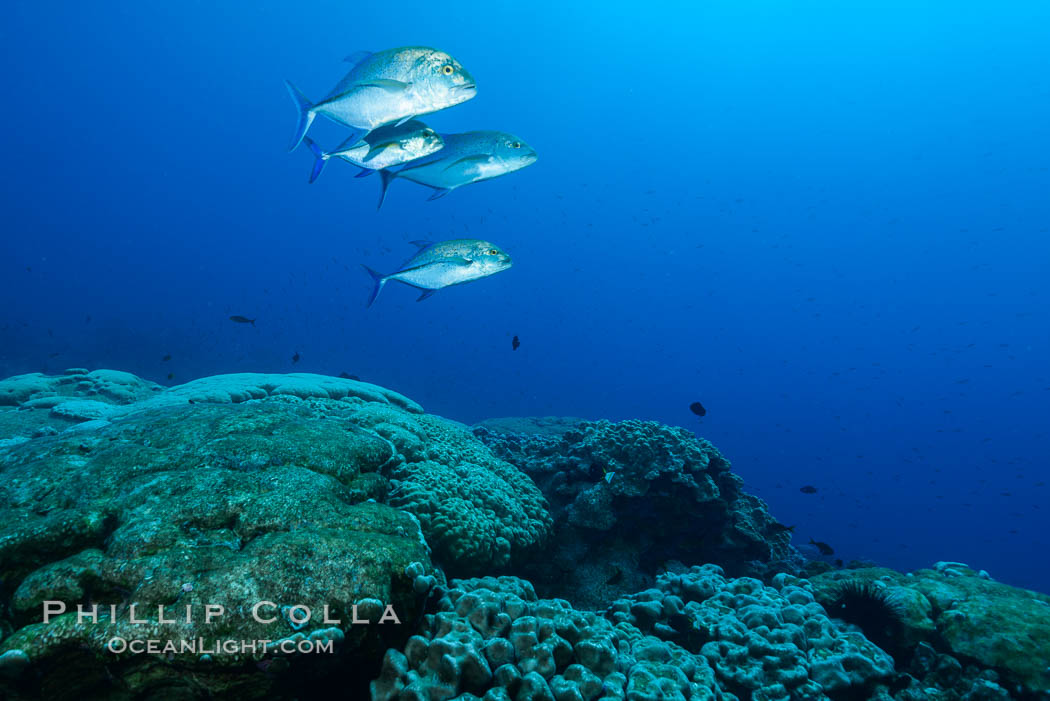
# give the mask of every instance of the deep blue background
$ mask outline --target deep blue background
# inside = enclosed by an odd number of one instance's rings
[[[717,444],[783,522],[797,525],[797,540],[827,540],[844,558],[869,557],[902,569],[959,559],[1009,582],[1049,591],[1050,266],[1050,5],[1032,1],[976,11],[977,3],[708,2],[696,4],[448,3],[231,3],[6,4],[0,42],[4,80],[0,266],[0,376],[75,366],[120,368],[163,382],[231,371],[350,373],[403,392],[437,413],[471,422],[488,416],[549,414],[652,419],[694,428]],[[281,79],[290,78],[315,100],[342,76],[344,54],[408,44],[436,45],[457,57],[480,83],[477,99],[426,119],[439,130],[503,129],[521,136],[541,153],[536,166],[428,203],[426,188],[395,181],[383,212],[375,212],[378,183],[337,162],[308,187],[309,154],[284,152],[296,119]],[[370,282],[358,263],[390,271],[412,252],[409,239],[488,238],[514,255],[513,270],[415,304],[415,292],[394,284],[366,311]],[[338,126],[320,123],[311,133],[328,146],[341,137]],[[698,398],[710,411],[701,424],[687,409]],[[259,318],[255,328],[226,320],[233,313]]]

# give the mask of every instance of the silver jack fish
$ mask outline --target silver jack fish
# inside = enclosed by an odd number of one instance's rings
[[[362,140],[353,135],[332,151],[326,152],[308,137],[304,137],[303,141],[314,155],[315,159],[309,182],[313,183],[322,171],[325,164],[330,158],[338,157],[363,169],[356,177],[363,177],[377,170],[398,166],[413,160],[433,154],[443,148],[443,140],[434,130],[417,120],[410,120],[402,124],[384,126],[371,131]]]
[[[286,80],[286,85],[299,110],[299,119],[290,149],[295,150],[318,114],[355,129],[369,131],[379,126],[404,122],[415,116],[431,113],[463,102],[475,96],[476,86],[473,77],[450,54],[427,47],[403,47],[374,53],[360,52],[347,57],[346,61],[355,65],[323,100],[313,104],[292,84]]]
[[[510,268],[512,264],[510,256],[492,243],[474,239],[460,239],[436,243],[425,241],[410,242],[419,249],[415,255],[403,264],[398,271],[385,275],[362,265],[371,276],[375,284],[367,306],[372,304],[388,281],[395,280],[423,290],[417,301],[426,299],[439,289],[480,279]]]
[[[473,131],[459,134],[443,134],[444,148],[439,152],[426,158],[415,161],[395,171],[381,170],[382,188],[378,207],[382,206],[389,185],[396,178],[403,178],[432,188],[437,191],[428,199],[434,200],[461,186],[497,177],[523,168],[535,162],[538,157],[537,153],[523,141],[508,133],[496,131]]]

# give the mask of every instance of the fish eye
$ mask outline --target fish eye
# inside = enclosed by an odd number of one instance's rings
[[[442,67],[442,72],[446,75],[452,75],[454,71],[454,66],[447,64]]]
[[[521,142],[515,141],[510,143],[510,147],[514,149],[518,149],[522,146]]]
[[[488,255],[495,256],[499,254],[499,253],[498,249],[490,249],[487,253]]]

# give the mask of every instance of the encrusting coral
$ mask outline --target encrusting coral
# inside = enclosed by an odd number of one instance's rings
[[[717,562],[733,574],[757,574],[768,563],[791,558],[790,532],[770,515],[764,502],[744,492],[741,478],[730,471],[730,464],[713,445],[685,430],[645,421],[609,422],[544,418],[486,421],[475,427],[475,433],[498,455],[530,475],[550,502],[556,528],[543,558],[521,568],[546,595],[562,596],[571,591],[575,601],[592,607],[606,604],[621,594],[648,586],[669,561]]]
[[[549,520],[541,494],[526,476],[496,458],[462,426],[423,414],[415,402],[372,384],[311,375],[275,376],[248,374],[207,378],[167,390],[124,373],[72,371],[58,378],[30,376],[0,382],[7,404],[0,408],[0,591],[2,598],[0,671],[48,698],[60,698],[67,689],[84,698],[109,696],[114,682],[137,694],[189,685],[206,693],[231,693],[236,685],[245,696],[275,695],[287,678],[267,655],[267,675],[244,675],[257,664],[246,655],[215,653],[170,666],[147,654],[118,659],[103,646],[111,637],[159,637],[172,640],[338,639],[340,654],[331,664],[368,664],[415,622],[427,590],[444,576],[432,566],[432,553],[451,571],[496,567],[543,539]],[[404,626],[352,626],[355,605],[361,617],[393,606]],[[159,622],[158,606],[198,608],[193,620],[168,624]],[[98,622],[76,620],[75,606],[98,603],[104,612],[117,605],[116,619],[103,613]],[[259,601],[274,602],[280,614],[273,623],[260,624],[247,613]],[[44,600],[65,601],[68,612],[43,624]],[[311,607],[314,619],[296,626],[286,610],[297,603]],[[229,613],[219,623],[203,621],[204,604],[221,605]],[[340,625],[321,625],[321,610],[326,604]],[[128,613],[133,602],[145,624],[130,623]]]

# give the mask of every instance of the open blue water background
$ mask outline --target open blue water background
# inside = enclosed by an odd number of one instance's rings
[[[903,570],[958,559],[1011,583],[1050,592],[1050,321],[1050,4],[929,2],[463,3],[33,3],[20,0],[5,5],[0,44],[5,89],[0,180],[0,375],[80,367],[123,369],[165,383],[234,371],[349,373],[405,393],[435,413],[470,422],[491,416],[547,414],[650,419],[690,427],[715,443],[782,522],[796,525],[796,541],[825,540],[844,558],[865,557]],[[310,155],[285,152],[296,118],[283,78],[319,99],[342,75],[344,54],[410,44],[436,45],[457,57],[479,82],[477,99],[424,119],[440,130],[499,129],[516,133],[541,153],[537,165],[426,203],[430,190],[399,180],[377,214],[378,178],[354,180],[355,168],[334,162],[315,185],[306,185]],[[390,284],[371,310],[364,307],[371,284],[360,263],[388,272],[411,254],[410,239],[487,238],[512,253],[514,269],[416,304],[414,290]],[[342,129],[321,119],[310,133],[327,146],[341,139]],[[701,423],[687,408],[698,399],[709,409]],[[229,322],[233,313],[259,319],[256,327]]]

